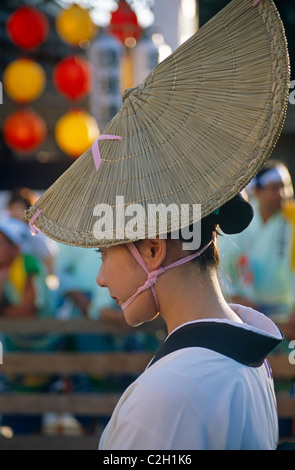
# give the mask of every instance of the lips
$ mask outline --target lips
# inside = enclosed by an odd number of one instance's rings
[[[119,305],[119,301],[116,297],[112,296],[111,297],[112,299],[116,301],[117,305]]]

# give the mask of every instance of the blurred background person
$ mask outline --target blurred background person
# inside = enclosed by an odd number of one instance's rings
[[[54,300],[46,283],[47,270],[42,261],[27,252],[27,246],[30,240],[26,225],[17,219],[10,217],[4,217],[0,221],[0,317],[15,319],[22,319],[48,317],[54,316],[55,312]],[[61,346],[62,339],[56,334],[2,334],[4,356],[8,352],[53,352],[58,350]],[[33,391],[49,391],[56,378],[50,375],[27,375],[22,375],[1,376],[1,388],[2,392],[16,391],[20,392]],[[2,415],[2,425],[11,427],[14,434],[39,433],[42,429],[42,415],[16,415]]]
[[[6,216],[14,218],[25,224],[28,232],[30,231],[27,220],[24,215],[25,211],[38,199],[39,195],[30,189],[25,187],[21,188],[16,188],[11,191],[8,200],[6,210],[1,215],[1,219]],[[57,251],[57,243],[50,239],[40,232],[39,232],[37,237],[29,237],[29,241],[27,245],[26,250],[44,262],[47,268],[49,275],[54,275],[54,262]]]
[[[230,302],[249,306],[263,313],[274,321],[285,335],[285,341],[274,351],[286,354],[290,354],[289,343],[295,336],[295,204],[293,198],[293,186],[289,171],[284,163],[270,159],[248,186],[247,191],[254,210],[254,217],[248,228],[240,234],[229,237],[222,235],[218,240],[221,260],[219,270],[219,275],[224,295]],[[292,435],[292,420],[280,420],[280,432],[282,436]],[[283,390],[294,395],[294,383],[280,383],[276,381],[275,385],[278,392]]]
[[[294,225],[291,218],[295,207],[293,200],[293,187],[290,175],[286,166],[280,162],[270,161],[263,168],[254,179],[248,189],[250,200],[254,210],[254,217],[250,225],[244,233],[230,238],[225,236],[220,237],[219,244],[221,255],[220,277],[222,278],[224,293],[232,302],[250,306],[259,310],[281,325],[285,332],[295,305],[295,272],[293,262],[293,255]]]

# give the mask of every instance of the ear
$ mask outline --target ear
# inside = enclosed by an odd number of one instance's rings
[[[154,270],[158,268],[162,265],[164,260],[166,256],[167,250],[166,239],[154,238],[156,239],[148,239],[144,240],[139,244],[138,249],[144,260],[147,266],[150,271]]]

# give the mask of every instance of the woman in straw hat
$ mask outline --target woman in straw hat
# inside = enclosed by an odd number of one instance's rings
[[[107,288],[122,308],[127,322],[134,326],[153,319],[159,312],[166,322],[168,336],[160,350],[144,372],[123,394],[101,438],[99,449],[275,449],[277,442],[277,414],[271,375],[266,356],[281,340],[281,333],[272,321],[254,310],[227,304],[222,296],[216,276],[218,257],[215,242],[218,227],[228,233],[238,233],[251,222],[252,208],[239,194],[263,165],[271,153],[281,132],[288,102],[289,80],[288,52],[283,27],[275,6],[271,0],[263,0],[252,8],[253,0],[234,0],[163,62],[139,85],[124,94],[122,107],[98,139],[45,193],[27,213],[33,231],[41,230],[54,239],[66,244],[99,248],[102,255],[102,266],[97,277],[98,284]]]

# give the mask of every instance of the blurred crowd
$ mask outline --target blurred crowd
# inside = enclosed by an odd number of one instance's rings
[[[246,188],[246,194],[252,205],[254,212],[254,217],[248,228],[238,235],[230,236],[221,235],[218,240],[220,256],[219,274],[224,295],[229,302],[245,305],[261,312],[272,319],[284,334],[284,341],[274,350],[274,354],[279,353],[289,356],[291,352],[290,341],[295,338],[295,207],[293,185],[289,170],[283,162],[271,160],[267,163]],[[283,392],[291,397],[295,395],[295,381],[280,381],[275,379],[275,389],[277,393]],[[295,428],[292,419],[279,419],[280,437],[286,437],[295,434]]]
[[[19,188],[10,192],[8,199],[0,214],[0,314],[2,318],[37,318],[52,317],[63,320],[82,317],[96,321],[109,321],[122,327],[127,326],[122,311],[110,296],[108,290],[100,287],[96,283],[96,277],[100,267],[100,255],[93,249],[68,246],[53,241],[40,232],[36,236],[32,235],[24,213],[35,201],[40,196],[28,188]],[[73,335],[55,334],[1,334],[4,361],[6,352],[51,352],[64,351],[93,352],[157,350],[158,340],[155,335],[138,332],[126,333],[122,335],[106,334],[77,334]],[[134,377],[119,378],[114,376],[103,377],[95,375],[80,374],[69,377],[37,375],[6,376],[0,373],[0,393],[33,391],[59,393],[70,388],[73,392],[110,391],[122,392]],[[18,415],[8,414],[1,416],[0,426],[12,429],[14,434],[39,433],[43,425],[43,417],[36,415]],[[77,416],[78,421],[85,432],[92,432],[97,424],[97,417]]]
[[[100,265],[99,255],[95,250],[64,245],[54,242],[41,233],[36,236],[31,235],[29,226],[23,212],[34,203],[38,195],[26,188],[12,190],[7,202],[0,215],[0,316],[9,318],[55,317],[61,319],[84,317],[94,321],[109,320],[123,326],[125,322],[123,314],[109,294],[107,289],[100,288],[95,282]],[[221,233],[218,239],[220,258],[219,275],[224,296],[230,302],[243,304],[260,311],[274,320],[285,335],[285,340],[280,348],[280,353],[290,354],[289,343],[295,336],[295,206],[292,181],[287,166],[279,161],[269,161],[244,191],[254,208],[254,217],[249,227],[239,235],[227,236]],[[66,335],[46,334],[30,335],[2,334],[3,352],[23,351],[32,352],[65,350],[69,351],[98,352],[128,350],[157,350],[160,341],[153,335],[133,333],[119,337],[111,334],[86,334]],[[62,377],[28,375],[8,377],[1,374],[0,379],[0,392],[19,391],[47,391],[60,392],[65,385]],[[126,377],[126,381],[113,377],[103,377],[81,374],[70,377],[70,388],[77,392],[113,390],[122,391],[133,378]],[[14,433],[40,432],[42,425],[42,416],[10,415],[2,415],[0,426],[10,426]],[[97,424],[96,417],[79,416],[78,420],[85,432],[92,432]],[[282,390],[294,397],[295,388],[293,381],[274,383],[278,392]],[[292,419],[280,421],[280,432],[282,436],[294,434]]]

